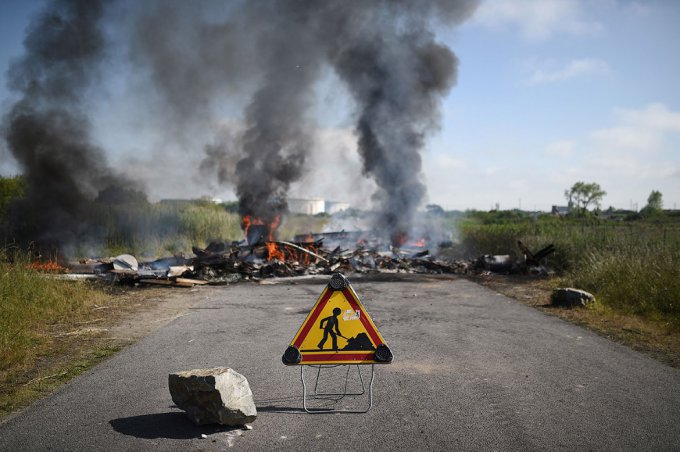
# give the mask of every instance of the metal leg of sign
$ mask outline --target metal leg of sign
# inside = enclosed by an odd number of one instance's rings
[[[372,393],[372,389],[374,378],[374,364],[371,364],[371,375],[368,387],[368,405],[366,409],[362,410],[351,410],[323,408],[308,408],[307,403],[307,396],[306,385],[304,377],[304,364],[301,368],[301,378],[303,389],[303,407],[306,412],[311,414],[326,413],[366,413],[371,409],[373,401]],[[345,377],[344,392],[340,393],[326,393],[318,392],[318,387],[319,379],[322,367],[330,368],[339,366],[323,366],[313,366],[318,368],[314,391],[311,396],[315,399],[321,399],[338,401],[347,396],[354,396],[363,395],[366,393],[363,379],[359,365],[356,365],[361,383],[361,392],[352,393],[348,393],[347,390],[349,375],[350,365],[347,365],[348,369]]]
[[[332,396],[340,396],[336,399],[338,400],[345,396],[356,396],[365,394],[365,385],[359,365],[355,365],[358,372],[359,379],[361,384],[361,392],[348,393],[347,390],[349,379],[349,372],[353,365],[330,365],[326,366],[321,365],[317,366],[313,366],[318,368],[313,395],[315,399],[325,399],[332,398]],[[318,386],[322,368],[330,368],[339,367],[343,366],[347,368],[347,370],[345,378],[344,389],[342,393],[324,393],[318,391]]]

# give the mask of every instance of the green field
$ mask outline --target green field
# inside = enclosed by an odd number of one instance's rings
[[[603,306],[625,313],[634,314],[666,322],[674,330],[680,330],[680,221],[669,218],[653,220],[616,221],[587,218],[569,219],[544,216],[537,219],[518,218],[513,221],[486,222],[484,216],[471,215],[457,222],[457,229],[461,252],[470,257],[486,254],[512,254],[519,259],[520,251],[516,244],[518,239],[535,250],[552,243],[557,251],[547,258],[547,266],[556,271],[561,285],[571,286],[592,292]]]

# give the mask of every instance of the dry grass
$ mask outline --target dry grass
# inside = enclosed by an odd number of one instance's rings
[[[107,346],[86,350],[82,346],[102,334],[97,317],[101,318],[102,313],[95,308],[109,301],[111,296],[100,287],[81,281],[65,281],[52,278],[50,274],[36,270],[30,264],[27,253],[14,252],[10,261],[7,251],[3,249],[0,253],[0,416],[26,404],[104,358],[118,348]]]
[[[616,224],[609,222],[572,222],[551,220],[504,224],[464,224],[461,228],[461,236],[464,249],[474,257],[484,254],[512,254],[521,259],[516,243],[520,239],[532,249],[536,250],[550,243],[555,244],[556,252],[548,258],[547,264],[562,276],[561,284],[572,286],[592,292],[608,310],[601,313],[615,312],[640,316],[652,321],[656,321],[675,331],[680,331],[680,225],[674,223],[657,225],[643,222]]]
[[[587,254],[580,268],[569,271],[564,278],[566,283],[595,293],[603,306],[620,313],[638,315],[660,322],[670,329],[680,331],[680,253],[669,250],[660,244],[647,244],[649,245],[609,250],[596,250]]]
[[[0,262],[0,295],[2,302],[0,314],[0,354],[2,365],[0,372],[0,418],[48,394],[65,382],[100,362],[135,340],[148,329],[161,325],[175,316],[178,306],[165,300],[178,298],[184,304],[187,295],[157,288],[139,289],[88,282],[56,280],[27,266],[26,258],[20,256],[10,265],[5,255]]]
[[[30,267],[27,253],[15,253],[10,263],[6,251],[0,251],[0,299],[2,304],[0,311],[0,376],[9,369],[28,365],[53,345],[54,339],[50,331],[51,326],[61,323],[76,324],[85,317],[90,306],[107,301],[107,295],[86,282],[58,280]]]

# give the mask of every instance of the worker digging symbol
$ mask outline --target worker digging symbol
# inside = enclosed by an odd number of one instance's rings
[[[285,365],[327,365],[390,363],[393,358],[390,350],[346,278],[340,274],[334,274],[329,283],[324,289],[281,358]],[[342,343],[337,337],[343,338]]]
[[[346,339],[342,334],[339,329],[339,321],[338,317],[343,311],[337,307],[333,309],[333,315],[327,317],[322,319],[319,324],[319,328],[324,330],[324,334],[322,339],[318,345],[319,350],[323,350],[323,346],[325,343],[330,334],[332,340],[333,350],[337,352],[338,351],[337,340],[337,335]]]

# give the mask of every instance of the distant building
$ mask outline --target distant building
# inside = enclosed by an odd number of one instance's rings
[[[320,213],[333,214],[347,209],[350,207],[349,203],[344,202],[326,201],[322,198],[317,197],[308,199],[296,198],[292,198],[288,199],[288,207],[290,212],[296,214],[316,215]]]
[[[561,206],[553,205],[552,207],[551,214],[558,216],[563,216],[567,215],[570,211],[570,207],[566,206]]]
[[[350,207],[349,203],[343,202],[325,201],[325,213],[332,215],[333,214],[346,210]]]
[[[200,197],[201,201],[210,202],[216,204],[222,204],[223,202],[224,201],[220,198],[212,196],[207,195]]]
[[[298,199],[294,198],[290,198],[288,201],[288,207],[290,212],[299,214],[314,215],[325,212],[325,202],[323,198]]]

